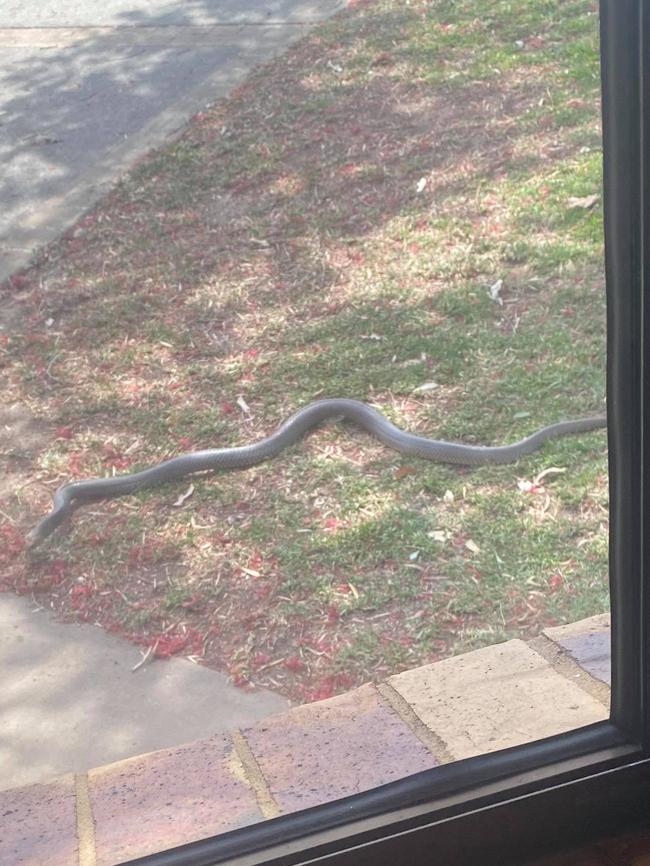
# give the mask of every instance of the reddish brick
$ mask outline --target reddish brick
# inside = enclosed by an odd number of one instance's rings
[[[367,790],[434,766],[438,763],[396,713],[382,702],[374,688],[368,685],[335,698],[303,706],[263,721],[243,731],[271,791],[281,809],[288,812],[302,809]]]
[[[77,862],[77,843],[74,776],[67,776],[53,782],[0,791],[0,863],[15,866],[74,866]]]
[[[91,803],[94,816],[98,866],[105,866],[164,850],[260,821],[262,817],[255,796],[244,780],[243,770],[229,739],[220,735],[175,749],[163,750],[116,763],[89,773]]]
[[[426,726],[442,740],[453,758],[462,759],[518,745],[605,719],[609,715],[604,705],[553,669],[547,661],[521,640],[515,640],[493,645],[395,675],[387,681],[402,697]]]

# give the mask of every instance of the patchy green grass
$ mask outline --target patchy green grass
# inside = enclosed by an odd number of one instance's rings
[[[1,347],[3,400],[28,406],[41,432],[27,457],[11,442],[2,457],[15,483],[0,502],[3,584],[36,595],[67,617],[99,622],[164,656],[181,652],[230,672],[235,683],[267,685],[300,700],[314,699],[441,657],[603,611],[607,606],[607,446],[603,432],[559,440],[513,466],[462,469],[402,458],[347,424],[320,430],[266,466],[193,480],[192,495],[175,506],[189,482],[81,509],[68,527],[32,555],[22,551],[21,534],[48,509],[50,491],[69,478],[129,471],[190,449],[251,441],[265,434],[293,410],[321,396],[347,396],[374,403],[400,426],[434,437],[486,444],[511,442],[554,420],[602,412],[605,383],[605,309],[600,201],[601,175],[596,5],[585,0],[414,2],[379,1],[337,15],[194,121],[178,142],[147,155],[103,202],[31,269],[4,286],[4,315],[12,317]],[[497,300],[489,290],[502,280]]]

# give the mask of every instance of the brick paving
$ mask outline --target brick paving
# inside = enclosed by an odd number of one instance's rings
[[[528,742],[608,718],[608,701],[609,623],[602,615],[565,627],[546,630],[544,636],[529,643],[513,640],[399,674],[377,687],[369,684],[344,695],[296,708],[251,725],[176,748],[157,751],[48,783],[0,792],[0,862],[20,866],[108,866],[364,791],[442,763]]]

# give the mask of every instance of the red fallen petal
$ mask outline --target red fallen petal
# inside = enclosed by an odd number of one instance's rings
[[[21,289],[28,285],[29,281],[27,276],[19,273],[20,274],[15,274],[10,278],[9,282],[12,287],[16,289]]]
[[[58,559],[50,562],[47,569],[47,574],[53,578],[56,583],[61,582],[65,576],[67,571],[68,565],[67,561],[62,559]]]
[[[154,653],[155,657],[168,658],[184,649],[188,643],[189,635],[161,635],[160,637],[151,639],[149,644],[155,647]]]
[[[338,621],[340,617],[340,613],[337,607],[332,604],[328,609],[328,622],[332,624]]]
[[[285,668],[290,671],[295,672],[302,670],[305,666],[303,661],[297,656],[292,656],[287,658],[284,664]]]
[[[255,552],[249,560],[248,567],[255,570],[259,570],[263,564],[263,558],[259,552]]]
[[[77,584],[70,590],[71,606],[74,610],[80,611],[85,605],[86,600],[92,593],[92,588],[87,585],[81,585]]]
[[[16,555],[24,549],[25,545],[25,541],[23,535],[16,527],[9,525],[0,526],[0,540],[2,543],[0,546],[0,554]]]

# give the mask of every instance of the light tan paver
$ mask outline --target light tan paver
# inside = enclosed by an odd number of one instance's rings
[[[444,741],[454,758],[461,759],[529,742],[606,719],[607,711],[603,705],[555,671],[544,658],[532,650],[522,640],[512,640],[506,643],[492,646],[405,672],[390,678],[389,683],[410,705],[419,718]]]

